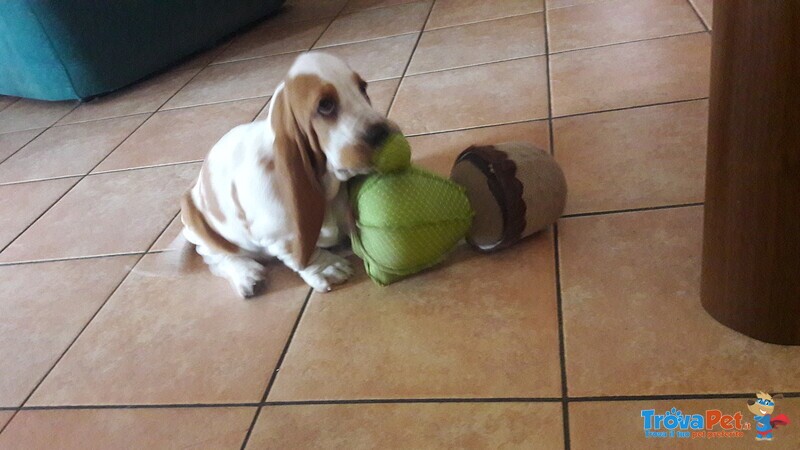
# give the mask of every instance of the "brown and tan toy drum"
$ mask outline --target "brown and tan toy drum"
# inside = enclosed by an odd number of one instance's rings
[[[489,252],[505,248],[528,236],[549,226],[561,216],[566,202],[567,187],[563,172],[550,154],[527,143],[507,143],[487,146],[472,146],[459,155],[451,171],[451,179],[466,188],[468,198],[475,213],[472,225],[467,235],[467,242],[480,251]]]

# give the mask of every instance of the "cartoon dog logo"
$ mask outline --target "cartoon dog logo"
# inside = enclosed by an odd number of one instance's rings
[[[774,397],[766,393],[760,391],[756,393],[757,400],[751,399],[747,401],[749,411],[753,413],[756,424],[756,440],[764,440],[768,441],[773,439],[773,430],[778,426],[785,426],[790,423],[789,419],[786,415],[782,414],[772,417],[775,406],[775,400],[784,397],[778,393]]]

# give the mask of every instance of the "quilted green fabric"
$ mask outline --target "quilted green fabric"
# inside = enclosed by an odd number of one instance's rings
[[[463,188],[447,179],[413,167],[389,173],[375,174],[353,181],[350,185],[350,198],[356,214],[357,231],[351,236],[354,252],[364,260],[366,271],[371,278],[380,285],[387,285],[439,263],[444,257],[465,235],[471,224],[473,212]]]

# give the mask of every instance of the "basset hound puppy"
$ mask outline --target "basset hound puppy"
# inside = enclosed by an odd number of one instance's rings
[[[371,158],[373,153],[397,126],[372,107],[366,89],[367,83],[344,62],[328,54],[313,52],[299,56],[271,98],[268,119],[234,127],[215,144],[205,160],[196,183],[182,198],[181,217],[184,237],[194,245],[214,274],[226,278],[242,297],[251,297],[264,279],[264,267],[260,261],[274,257],[296,272],[316,291],[325,292],[352,276],[352,268],[347,260],[324,249],[337,245],[346,234],[348,207],[344,182],[353,176],[372,172]]]

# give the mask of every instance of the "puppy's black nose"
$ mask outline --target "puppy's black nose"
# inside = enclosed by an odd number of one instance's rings
[[[379,122],[371,125],[367,129],[364,138],[365,143],[372,147],[377,147],[383,143],[390,134],[390,130],[387,124],[383,122]]]

